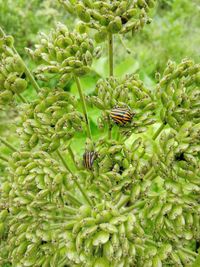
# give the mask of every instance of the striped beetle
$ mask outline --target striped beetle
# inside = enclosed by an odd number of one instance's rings
[[[83,164],[86,169],[92,170],[92,168],[94,161],[98,156],[97,152],[91,151],[86,151],[83,155]]]
[[[117,107],[119,106],[115,107],[111,110],[110,115],[110,116],[114,122],[118,125],[123,126],[129,122],[131,122],[134,114],[131,111],[129,107]]]

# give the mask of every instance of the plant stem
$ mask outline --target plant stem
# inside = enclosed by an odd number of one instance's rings
[[[195,252],[188,249],[181,247],[183,248],[180,248],[182,251],[194,257],[197,257],[198,255],[199,254]]]
[[[58,156],[62,162],[65,167],[68,171],[69,172],[72,174],[73,174],[69,167],[68,167],[67,163],[63,157],[59,150],[56,151]]]
[[[15,152],[17,151],[12,145],[1,137],[0,138],[0,142],[1,142],[5,145],[11,150]]]
[[[111,139],[112,135],[112,128],[111,121],[109,115],[108,116],[108,139]]]
[[[113,37],[112,33],[108,33],[108,49],[109,65],[109,76],[112,77],[114,73],[114,64],[113,47]],[[111,139],[111,134],[112,128],[111,121],[109,115],[108,116],[108,139]]]
[[[76,178],[74,175],[67,164],[67,163],[63,157],[59,150],[57,150],[57,154],[60,159],[65,167],[72,175],[75,179],[74,180],[75,183],[78,188],[82,194],[83,196],[90,206],[92,206],[92,202],[91,201],[88,197],[86,193],[77,180],[77,176]]]
[[[8,159],[5,157],[1,155],[0,154],[0,159],[6,162],[8,162]]]
[[[108,48],[109,54],[109,76],[113,76],[114,72],[114,66],[113,51],[113,36],[110,32],[108,35],[108,46],[109,50]]]
[[[16,55],[18,55],[18,56],[20,59],[24,67],[25,71],[25,72],[31,83],[35,89],[37,93],[38,93],[40,89],[39,85],[38,85],[30,71],[26,65],[24,61],[21,57],[17,51],[14,46],[12,48]],[[6,35],[2,28],[0,26],[0,33],[3,35],[1,36],[6,36]]]
[[[24,67],[25,71],[25,73],[29,79],[29,80],[33,86],[36,92],[38,93],[40,89],[39,85],[38,84],[30,71],[26,65],[24,61],[19,54],[15,48],[14,46],[13,48],[14,52],[18,55]]]
[[[17,95],[19,98],[23,103],[27,103],[26,99],[20,94],[17,94]]]
[[[119,33],[119,38],[122,44],[122,45],[125,49],[128,54],[131,54],[131,50],[128,48],[127,48],[125,43],[123,39]]]
[[[165,126],[166,125],[162,123],[161,125],[155,133],[152,139],[154,140],[158,139],[157,138],[160,134],[164,128]]]
[[[165,124],[162,123],[160,127],[158,129],[153,136],[152,140],[154,140],[155,141],[162,131],[164,129],[165,125]],[[145,148],[144,150],[140,156],[141,159],[143,157],[145,153]]]
[[[156,174],[154,172],[153,166],[145,175],[143,178],[143,180],[147,180],[148,179],[156,176]]]
[[[92,138],[90,126],[88,116],[87,109],[86,105],[85,98],[81,85],[80,80],[78,77],[74,76],[74,80],[75,80],[81,101],[83,112],[85,119],[87,132],[87,136],[92,140]]]
[[[70,145],[69,144],[68,148],[67,148],[72,160],[73,160],[73,161],[76,167],[76,164],[75,157]]]

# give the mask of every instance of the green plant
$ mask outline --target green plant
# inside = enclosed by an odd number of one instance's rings
[[[158,82],[154,89],[148,89],[136,74],[127,74],[125,78],[116,78],[114,68],[114,35],[138,30],[149,22],[148,13],[154,2],[149,0],[125,1],[70,1],[61,1],[68,11],[77,13],[82,21],[77,31],[70,32],[66,26],[59,23],[50,35],[43,35],[35,50],[27,50],[38,66],[32,74],[15,49],[12,37],[5,34],[1,28],[0,41],[1,56],[0,79],[0,100],[2,105],[6,105],[18,98],[19,104],[20,120],[17,130],[20,142],[17,148],[0,136],[0,141],[13,153],[6,157],[0,154],[0,158],[7,166],[2,178],[0,204],[0,262],[2,266],[9,264],[13,266],[117,266],[190,266],[197,257],[197,248],[200,237],[199,175],[200,129],[199,103],[200,65],[190,60],[184,60],[178,65],[170,60],[162,76],[157,74]],[[93,59],[101,57],[101,50],[88,35],[88,28],[96,29],[95,40],[99,42],[107,38],[109,59],[109,77],[98,81],[93,95],[85,95],[80,78],[90,72]],[[88,113],[89,109],[100,109],[100,115],[97,122],[99,129],[98,135],[94,135],[91,129],[91,119]],[[36,99],[30,103],[22,95],[30,82],[38,94]],[[76,83],[79,98],[62,89],[69,83]],[[85,145],[81,150],[76,146],[80,135],[85,137]],[[50,82],[53,78],[56,87],[52,87]]]

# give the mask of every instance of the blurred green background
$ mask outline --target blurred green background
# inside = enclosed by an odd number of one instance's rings
[[[126,51],[123,46],[116,45],[117,59],[117,68],[119,69],[122,64],[124,71],[139,71],[144,76],[154,79],[155,72],[162,71],[165,66],[168,59],[179,61],[183,58],[188,57],[192,58],[197,61],[200,55],[200,0],[158,0],[157,6],[151,14],[153,20],[151,25],[145,27],[143,31],[139,32],[132,37],[130,35],[122,39],[126,45],[133,53],[125,55]],[[26,56],[24,47],[34,47],[38,37],[37,33],[41,31],[48,32],[57,20],[66,24],[71,30],[77,19],[68,14],[56,0],[5,0],[0,0],[0,24],[7,32],[15,37],[15,44],[21,55]],[[122,63],[125,58],[129,59],[126,65]],[[119,38],[117,38],[116,42],[119,42]]]
[[[179,62],[184,58],[192,58],[195,62],[199,62],[200,50],[200,0],[158,0],[158,3],[151,15],[153,19],[152,24],[132,36],[130,35],[123,37],[123,41],[116,35],[115,42],[115,72],[116,76],[122,76],[133,71],[139,73],[141,78],[147,86],[154,86],[155,82],[155,73],[159,72],[162,73],[169,59]],[[47,32],[55,25],[56,21],[60,21],[64,23],[72,30],[77,20],[75,17],[68,15],[60,4],[55,0],[0,0],[0,24],[7,33],[15,36],[15,46],[30,68],[34,68],[34,63],[27,57],[24,47],[33,48],[39,37],[38,32]],[[16,127],[18,120],[18,112],[14,106],[0,108],[0,135],[6,137],[13,143],[17,145],[19,141],[15,133]],[[83,88],[88,94],[92,94],[96,82],[99,78],[107,76],[107,61],[106,50],[104,46],[102,58],[94,63],[91,75],[82,79]],[[92,129],[94,134],[98,132],[95,122],[98,115],[97,111],[90,109],[90,115],[92,122]],[[25,97],[31,100],[36,97],[31,87],[24,94]],[[10,152],[0,145],[0,153],[6,154]],[[70,90],[75,93],[76,90],[73,84],[66,90]],[[4,168],[1,161],[0,163],[0,173]],[[126,45],[127,49],[122,45],[122,41]],[[128,48],[131,53],[126,53]]]

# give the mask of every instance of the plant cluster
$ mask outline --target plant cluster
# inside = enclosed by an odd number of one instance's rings
[[[32,74],[14,48],[12,39],[1,30],[1,87],[0,102],[5,104],[17,97],[22,101],[19,105],[21,118],[18,127],[20,146],[16,148],[6,140],[0,137],[0,141],[12,151],[9,158],[0,157],[7,167],[0,186],[0,266],[8,264],[17,267],[25,266],[60,267],[68,266],[109,267],[129,267],[192,266],[198,256],[198,246],[200,238],[200,207],[199,203],[200,183],[200,101],[200,65],[185,59],[178,65],[170,61],[163,75],[158,75],[158,85],[148,89],[136,74],[129,74],[123,79],[115,78],[114,73],[113,46],[114,34],[137,30],[149,21],[147,14],[154,1],[147,0],[127,1],[73,1],[61,1],[70,13],[74,10],[84,22],[81,29],[86,26],[97,30],[97,34],[105,34],[108,40],[109,66],[109,77],[98,81],[93,95],[86,96],[82,87],[80,77],[90,72],[93,59],[100,56],[100,50],[85,31],[69,32],[66,26],[60,24],[48,35],[43,35],[35,50],[27,50],[38,65],[33,74],[45,84],[41,89]],[[91,107],[100,110],[101,114],[98,120],[100,138],[93,135],[88,111]],[[21,95],[29,83],[33,85],[38,94],[36,99],[30,103]],[[77,87],[79,99],[64,90],[65,84],[73,80]],[[76,143],[79,134],[86,135],[83,155],[77,154]],[[56,79],[56,86],[51,88],[49,79]],[[5,92],[13,97],[4,98]]]

